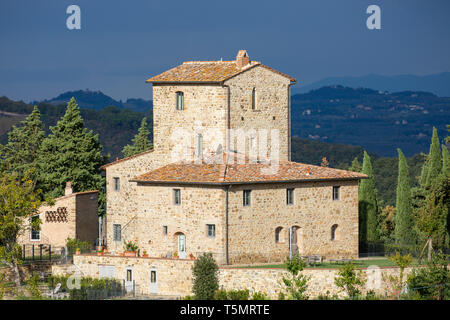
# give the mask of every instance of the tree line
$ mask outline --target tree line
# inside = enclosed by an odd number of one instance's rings
[[[449,242],[449,230],[448,215],[450,187],[449,153],[445,143],[440,145],[437,129],[433,127],[433,133],[429,152],[425,157],[425,161],[422,167],[418,185],[414,187],[409,171],[409,167],[403,152],[398,148],[398,168],[395,207],[389,205],[382,207],[382,203],[377,197],[377,191],[375,185],[371,158],[365,150],[362,166],[355,157],[349,170],[363,173],[368,175],[368,179],[361,180],[359,187],[359,234],[360,248],[368,249],[368,244],[381,243],[398,246],[400,248],[410,248],[417,251],[419,247],[428,244],[429,248],[448,248]],[[449,144],[449,136],[445,141]]]

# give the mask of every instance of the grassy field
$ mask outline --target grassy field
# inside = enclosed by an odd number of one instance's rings
[[[379,267],[385,267],[396,266],[395,263],[388,259],[384,258],[377,258],[379,259],[374,259],[354,260],[353,264],[354,263],[357,268],[366,268],[375,265]],[[306,268],[310,269],[311,268],[315,269],[326,268],[337,268],[341,267],[344,263],[336,263],[324,262],[313,266],[307,266]],[[256,265],[242,266],[238,268],[285,268],[285,264],[270,264],[268,265]],[[414,260],[413,265],[418,264]]]

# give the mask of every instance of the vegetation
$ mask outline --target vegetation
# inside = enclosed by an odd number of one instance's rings
[[[70,280],[70,276],[49,276],[48,280],[48,286],[53,290],[59,282],[61,284],[60,291],[63,292],[69,292],[69,300],[92,300],[113,298],[117,296],[121,296],[125,293],[120,280],[104,278],[100,279],[96,279],[89,277],[80,277],[80,284],[79,288],[69,287]]]
[[[308,287],[308,283],[309,277],[301,273],[306,265],[305,260],[301,259],[299,255],[294,255],[291,259],[288,257],[285,263],[286,268],[290,275],[289,277],[282,277],[282,281],[285,287],[285,291],[281,293],[280,297],[285,298],[289,300],[307,300],[308,298],[306,291]]]
[[[104,164],[105,160],[101,153],[102,148],[98,140],[98,136],[91,131],[87,132],[78,107],[74,99],[72,99],[67,106],[65,115],[58,122],[56,126],[50,128],[51,134],[43,140],[41,148],[39,152],[38,161],[39,173],[38,184],[42,189],[45,195],[52,197],[62,196],[67,181],[71,181],[74,191],[103,190],[104,180],[100,173],[100,166]]]
[[[11,131],[8,134],[8,143],[4,146],[0,145],[0,169],[11,174],[13,173],[18,175],[18,177],[23,178],[27,172],[33,181],[36,181],[38,169],[37,166],[37,161],[38,153],[45,136],[44,127],[40,119],[40,114],[39,109],[35,106],[32,112],[25,120],[20,123],[20,126],[13,126]]]
[[[408,290],[413,292],[409,294],[419,299],[424,299],[426,300],[431,299],[446,300],[450,299],[450,271],[448,268],[449,255],[444,254],[440,251],[432,255],[432,260],[427,263],[426,267],[414,269],[408,276]]]
[[[412,264],[413,259],[411,255],[412,254],[402,255],[398,252],[396,252],[396,254],[389,257],[389,259],[395,263],[399,268],[400,269],[400,273],[398,277],[392,276],[390,278],[391,282],[395,283],[395,289],[399,291],[403,288],[404,284],[403,280],[403,276],[405,268]]]
[[[214,300],[269,300],[269,298],[266,294],[261,292],[257,292],[257,291],[250,295],[250,291],[246,289],[244,290],[231,290],[227,291],[227,290],[220,289],[216,291],[214,296]]]
[[[398,149],[399,158],[398,171],[398,179],[396,196],[395,225],[395,239],[396,243],[404,245],[407,244],[411,244],[415,243],[416,239],[414,232],[414,225],[411,202],[411,185],[407,162],[405,157],[400,149]]]
[[[141,123],[141,127],[139,128],[138,133],[132,140],[133,144],[131,145],[127,145],[123,148],[122,152],[125,157],[129,157],[133,155],[138,154],[151,149],[153,146],[149,138],[150,131],[149,131],[147,122],[147,118],[143,118]]]
[[[75,254],[76,250],[79,249],[81,253],[90,253],[92,250],[92,245],[93,244],[88,241],[82,241],[78,239],[73,239],[69,238],[67,239],[66,240],[67,254],[70,258],[71,257]]]
[[[367,152],[364,152],[364,157],[362,169],[362,173],[368,175],[368,179],[361,180],[359,187],[359,227],[360,241],[365,242],[373,242],[378,240],[378,209],[376,196],[376,192],[371,161],[370,157]]]
[[[35,213],[41,204],[39,191],[35,191],[34,184],[27,176],[21,179],[14,175],[10,175],[6,173],[0,173],[0,262],[5,262],[10,268],[14,275],[16,288],[21,291],[21,281],[18,266],[21,262],[21,249],[17,242],[18,238],[25,230],[26,218]],[[39,230],[40,226],[40,219],[35,219],[31,226],[34,230]]]
[[[138,250],[139,249],[137,244],[132,241],[127,241],[129,242],[126,242],[124,246],[126,252],[127,251],[137,252]]]
[[[341,291],[345,292],[350,299],[356,299],[360,297],[361,293],[361,289],[366,281],[363,277],[361,269],[359,272],[357,272],[353,263],[346,263],[340,268],[336,277],[335,278],[335,285],[341,289]]]
[[[218,266],[211,253],[205,253],[200,256],[195,261],[193,268],[193,292],[197,300],[212,300],[215,296],[215,292],[219,289],[218,278]]]

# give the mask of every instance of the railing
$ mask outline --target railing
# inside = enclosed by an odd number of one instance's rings
[[[66,257],[65,249],[62,247],[53,247],[49,244],[23,244],[21,248],[22,250],[21,254],[22,260],[26,263],[38,261],[42,261],[57,262]]]

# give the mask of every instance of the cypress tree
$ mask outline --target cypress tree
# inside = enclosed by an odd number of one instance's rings
[[[398,163],[398,176],[396,196],[396,213],[394,217],[395,225],[394,233],[396,242],[400,244],[411,244],[414,242],[415,238],[413,231],[414,221],[413,221],[411,201],[411,185],[409,171],[405,156],[400,149],[397,149],[399,158]]]
[[[142,120],[141,125],[138,132],[132,140],[133,144],[131,145],[127,145],[123,148],[122,152],[125,157],[129,157],[136,154],[149,150],[154,146],[152,144],[148,137],[150,133],[147,123],[147,118],[144,117]]]
[[[421,169],[420,181],[419,182],[421,187],[424,188],[425,188],[426,184],[426,182],[429,170],[429,157],[427,154],[425,160]]]
[[[446,146],[446,145],[443,144],[442,147],[442,157],[443,161],[442,172],[444,175],[448,175],[450,172],[450,165],[449,160],[450,162],[449,153],[449,152]]]
[[[429,161],[429,165],[428,170],[425,187],[429,188],[433,184],[435,180],[439,175],[441,171],[442,167],[441,152],[439,140],[437,130],[434,126],[433,129],[432,142],[430,146]]]
[[[361,172],[361,164],[359,162],[357,157],[356,156],[353,160],[349,169],[349,171],[357,172]]]
[[[40,112],[36,105],[31,113],[18,127],[14,126],[8,134],[8,143],[4,146],[0,146],[0,157],[2,160],[2,169],[9,173],[14,173],[23,178],[27,172],[29,177],[35,180],[37,175],[37,162],[38,152],[45,137],[44,126],[40,119]]]
[[[370,157],[365,150],[363,160],[362,173],[368,175],[368,179],[362,179],[359,185],[359,204],[360,240],[363,242],[372,242],[378,240],[377,228],[378,222],[378,212],[376,196],[376,191]]]
[[[68,103],[66,111],[64,115],[54,127],[50,127],[51,133],[43,142],[39,154],[38,162],[39,166],[39,183],[46,196],[51,197],[55,197],[63,195],[66,182],[71,180],[74,191],[78,192],[96,189],[103,190],[103,179],[100,174],[100,167],[104,162],[104,158],[101,154],[102,147],[98,139],[98,135],[94,135],[92,131],[88,132],[84,126],[84,122],[80,114],[79,108],[73,97]]]

